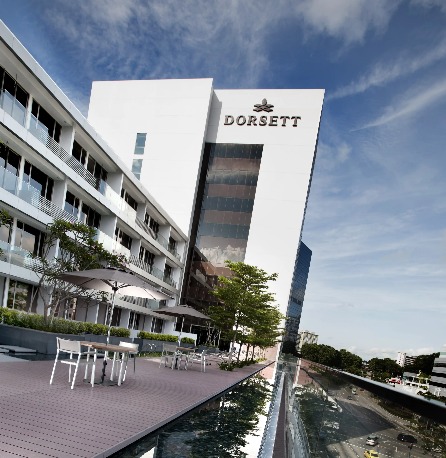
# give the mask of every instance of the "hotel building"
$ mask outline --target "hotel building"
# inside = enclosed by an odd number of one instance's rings
[[[181,296],[181,301],[201,309],[215,300],[209,292],[219,275],[226,274],[225,260],[242,261],[278,275],[278,279],[269,286],[282,312],[286,314],[293,288],[293,278],[312,175],[324,94],[324,90],[214,90],[212,79],[112,81],[93,82],[88,116],[88,120],[142,182],[150,186],[150,191],[189,238]],[[199,327],[191,327],[191,331],[199,334]],[[135,140],[140,148],[135,150]]]
[[[2,230],[4,257],[0,264],[2,305],[40,312],[41,304],[30,302],[37,277],[28,265],[27,252],[37,253],[47,224],[58,218],[83,222],[97,229],[97,236],[107,249],[127,255],[130,269],[172,297],[167,304],[186,303],[201,308],[214,300],[209,291],[219,275],[227,273],[224,260],[247,262],[279,276],[270,286],[282,313],[286,314],[293,288],[293,276],[311,182],[324,94],[324,90],[224,90],[214,89],[212,79],[93,82],[87,121],[6,27],[0,22],[0,63],[2,79],[0,117],[1,163],[0,205],[12,214],[14,221],[11,231]],[[153,318],[152,312],[160,304],[121,296],[113,325],[172,333],[174,323]],[[79,303],[70,315],[74,319],[104,323],[106,306],[99,304],[84,310]],[[186,327],[188,331],[200,335],[200,328]]]
[[[187,236],[117,155],[98,134],[4,24],[0,23],[0,209],[6,209],[13,218],[12,227],[0,227],[0,246],[3,252],[0,262],[0,296],[1,306],[27,311],[43,313],[43,305],[35,293],[38,277],[31,267],[30,252],[36,255],[40,254],[46,226],[58,218],[73,222],[80,221],[97,229],[97,238],[107,250],[127,256],[129,269],[159,290],[163,291],[173,298],[167,301],[167,305],[175,304],[178,300],[183,273]],[[133,335],[139,330],[172,333],[174,322],[153,317],[153,309],[159,308],[159,302],[140,298],[118,296],[112,324],[134,330]],[[58,315],[67,318],[105,324],[107,304],[102,303],[86,305],[79,302]]]

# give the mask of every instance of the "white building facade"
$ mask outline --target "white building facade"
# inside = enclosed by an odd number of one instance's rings
[[[91,123],[143,182],[149,184],[152,193],[190,238],[181,299],[195,306],[206,303],[206,297],[198,297],[200,286],[212,286],[213,278],[225,272],[224,260],[242,261],[259,267],[270,273],[278,273],[278,279],[270,285],[281,310],[285,315],[289,299],[296,255],[299,245],[311,181],[324,94],[324,90],[215,90],[211,79],[120,81],[93,83],[88,118]],[[138,138],[145,138],[143,155],[137,148]]]
[[[97,238],[109,251],[126,255],[130,270],[172,298],[167,304],[172,305],[178,302],[188,239],[185,234],[147,189],[152,183],[138,180],[121,159],[99,135],[9,30],[0,21],[0,208],[8,211],[13,218],[13,226],[0,228],[0,243],[3,253],[0,263],[0,306],[42,314],[42,303],[34,297],[38,277],[30,268],[29,252],[38,256],[47,225],[60,218],[73,222],[80,221],[96,229]],[[132,329],[159,332],[170,332],[173,328],[173,322],[154,318],[153,311],[159,307],[159,302],[121,296],[116,300],[117,310],[113,325]],[[65,317],[97,323],[106,323],[106,304],[98,303],[85,308],[79,303],[75,309],[65,311]]]

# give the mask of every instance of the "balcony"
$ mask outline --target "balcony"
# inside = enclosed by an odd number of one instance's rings
[[[26,107],[22,105],[19,101],[8,92],[6,91],[2,91],[0,99],[0,107],[17,122],[24,127],[26,122]]]
[[[136,221],[139,227],[145,231],[151,238],[155,240],[168,251],[169,242],[162,236],[158,233],[157,233],[144,222],[141,218],[137,217],[136,216]]]
[[[150,274],[161,280],[163,280],[163,273],[161,270],[154,266],[146,263],[141,260],[137,257],[133,255],[130,255],[129,260],[129,264],[133,265]]]
[[[168,251],[172,254],[180,261],[181,261],[181,257],[177,251],[176,252],[176,247],[174,245],[168,244],[168,248],[167,246]]]
[[[39,265],[40,267],[40,262],[37,258],[33,258],[30,252],[19,247],[15,246],[3,241],[0,241],[0,248],[2,251],[0,258],[0,260],[17,266],[22,267],[29,269],[36,270]]]
[[[167,275],[163,275],[163,281],[171,286],[175,288],[177,288],[177,283],[171,276]]]
[[[14,195],[55,219],[63,219],[72,222],[72,223],[77,222],[77,218],[73,214],[69,213],[56,205],[41,195],[39,191],[30,185],[20,182],[18,177],[4,168],[0,166],[0,187]]]

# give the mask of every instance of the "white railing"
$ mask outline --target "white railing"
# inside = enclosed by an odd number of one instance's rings
[[[25,126],[26,118],[26,107],[21,104],[18,100],[7,91],[2,91],[0,99],[0,105],[3,110],[8,114],[16,121],[23,126]]]
[[[30,252],[19,247],[15,246],[3,241],[0,241],[0,248],[2,251],[0,258],[0,260],[10,263],[10,264],[29,269],[36,270],[36,266],[38,266],[41,264],[38,258],[33,258]]]
[[[162,280],[163,280],[163,273],[161,270],[154,266],[146,263],[141,260],[135,256],[134,255],[130,255],[129,260],[129,264],[133,265]]]
[[[77,218],[73,215],[67,212],[49,200],[42,196],[38,190],[30,185],[22,182],[20,184],[18,177],[4,168],[0,166],[0,187],[17,196],[24,201],[55,219],[63,219],[72,222],[77,222]]]

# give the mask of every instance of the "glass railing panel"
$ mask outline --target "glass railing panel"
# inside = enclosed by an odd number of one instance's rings
[[[16,194],[18,186],[18,177],[14,174],[10,172],[3,167],[0,167],[0,187],[13,194]]]
[[[335,456],[345,458],[352,456],[367,456],[364,452],[372,449],[378,452],[380,457],[400,457],[443,456],[446,449],[446,406],[443,399],[436,398],[418,386],[415,392],[403,384],[380,383],[363,376],[357,376],[301,359],[297,363],[288,360],[286,369],[297,368],[292,391],[293,397],[289,403],[293,405],[293,414],[298,416],[302,422],[307,438],[311,457]]]
[[[1,108],[20,124],[25,127],[26,117],[26,108],[8,92],[4,91],[1,95],[0,100],[0,104]]]
[[[177,282],[173,280],[174,279],[170,276],[166,275],[163,276],[163,281],[171,286],[173,286],[175,289],[177,286]]]
[[[152,266],[152,270],[151,274],[158,278],[162,280],[164,276],[164,272],[158,268],[154,266]]]

